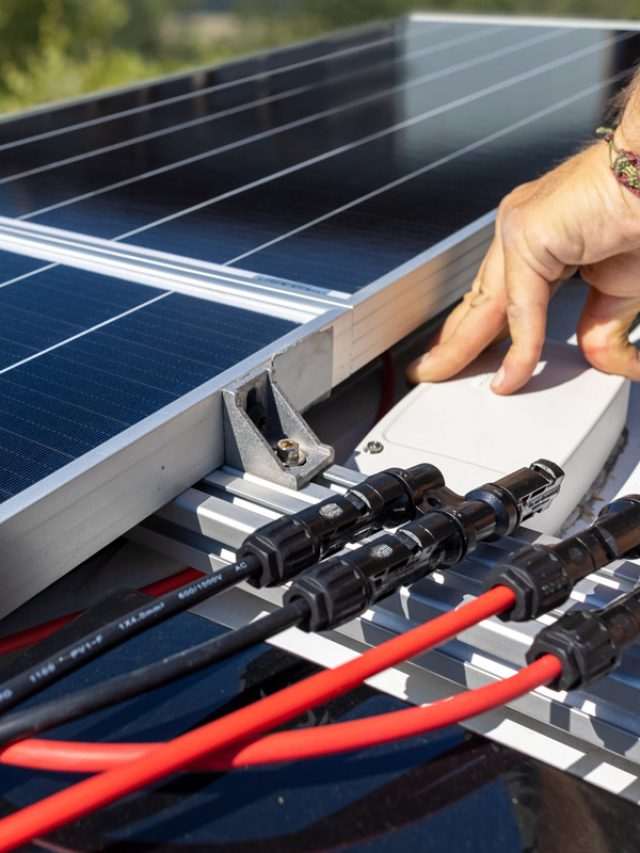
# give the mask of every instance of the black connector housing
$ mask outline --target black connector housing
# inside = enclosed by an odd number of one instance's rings
[[[324,630],[346,622],[403,585],[407,585],[437,569],[458,563],[481,541],[511,532],[524,516],[546,507],[557,493],[563,474],[557,466],[544,462],[522,469],[495,483],[486,485],[468,494],[466,501],[454,494],[455,506],[439,506],[409,522],[396,532],[384,534],[358,549],[332,558],[297,577],[285,596],[285,604],[304,600],[309,616],[299,627],[314,631]]]
[[[521,549],[500,562],[489,574],[485,582],[485,590],[505,585],[515,594],[516,602],[512,610],[502,615],[504,620],[523,621],[536,618],[565,602],[577,582],[615,559],[640,556],[640,495],[631,495],[615,501],[604,508],[593,525],[578,534],[552,545],[536,544]]]
[[[509,534],[526,519],[545,510],[559,492],[564,476],[563,470],[553,462],[545,459],[540,459],[527,468],[520,469],[502,478],[495,483],[487,484],[466,494],[466,500],[480,500],[490,505],[495,512],[496,520],[494,533],[486,539],[492,541]]]
[[[306,568],[341,549],[349,542],[358,540],[384,527],[395,527],[414,518],[422,512],[425,499],[430,493],[444,487],[444,477],[437,467],[429,464],[421,464],[407,469],[390,469],[371,475],[343,495],[337,494],[294,515],[275,520],[248,536],[238,552],[238,560],[244,560],[250,557],[258,560],[261,568],[252,580],[258,587],[279,585]]]
[[[551,654],[558,658],[562,665],[562,674],[551,686],[557,689],[568,690],[584,687],[617,667],[624,649],[640,638],[640,586],[630,592],[617,598],[604,608],[599,610],[571,612],[558,619],[554,624],[545,628],[536,636],[527,655],[527,661],[531,663],[546,654]]]

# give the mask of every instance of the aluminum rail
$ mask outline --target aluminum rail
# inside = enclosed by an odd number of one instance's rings
[[[619,670],[585,690],[567,694],[542,688],[502,709],[465,723],[467,728],[640,804],[640,646],[628,651]],[[128,534],[131,539],[207,571],[230,560],[245,535],[272,517],[293,511],[357,483],[364,475],[335,465],[325,472],[323,485],[311,484],[298,493],[225,468],[217,469]],[[535,622],[519,624],[492,619],[464,633],[462,637],[414,661],[376,677],[371,683],[383,691],[418,705],[510,675],[524,664],[526,651],[538,630],[566,609],[580,605],[601,606],[633,586],[640,577],[640,566],[625,560],[605,568],[580,583],[565,606]],[[480,546],[473,557],[443,573],[438,572],[378,604],[360,618],[326,634],[310,635],[293,628],[275,638],[276,645],[325,666],[334,666],[346,658],[460,604],[467,596],[481,593],[483,577],[502,555],[529,542],[555,540],[521,528],[516,537]],[[283,589],[257,589],[244,585],[200,607],[197,613],[234,628],[280,605]]]

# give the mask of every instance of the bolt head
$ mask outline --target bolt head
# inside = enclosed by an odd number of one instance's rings
[[[380,442],[375,440],[370,440],[364,447],[364,452],[375,454],[381,453],[384,449],[384,445]]]

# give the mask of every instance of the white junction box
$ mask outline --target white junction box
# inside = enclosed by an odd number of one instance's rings
[[[547,512],[528,520],[527,527],[552,535],[562,526],[600,473],[619,439],[626,422],[629,393],[629,380],[602,373],[588,366],[577,347],[570,344],[548,341],[532,379],[522,391],[507,397],[495,396],[489,386],[505,352],[504,346],[493,348],[483,354],[458,377],[443,383],[425,383],[417,386],[378,423],[358,446],[351,463],[366,475],[390,466],[406,467],[422,462],[430,462],[441,469],[450,488],[462,493],[542,458],[550,459],[567,472],[560,494]]]

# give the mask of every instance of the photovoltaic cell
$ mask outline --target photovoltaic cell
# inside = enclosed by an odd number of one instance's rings
[[[87,452],[295,328],[296,324],[237,308],[57,265],[0,288],[0,497],[5,500]]]
[[[0,251],[0,290],[7,283],[17,278],[49,265],[44,261],[9,252]]]
[[[213,137],[219,144],[225,136],[230,143],[234,133],[246,133],[261,126],[260,113],[266,109],[294,116],[296,101],[308,98],[311,91],[329,103],[340,99],[343,83],[349,81],[345,96],[354,91],[373,92],[394,77],[394,65],[406,61],[398,56],[394,38],[386,36],[356,46],[348,44],[318,62],[312,56],[303,62],[278,68],[268,77],[262,74],[221,80],[171,98],[163,98],[135,109],[89,118],[86,122],[58,128],[53,136],[39,134],[11,145],[11,154],[0,163],[0,178],[15,176],[25,170],[31,172],[51,171],[52,163],[82,162],[87,166],[88,155],[102,159],[111,151],[110,163],[125,171],[128,164],[126,153],[137,146],[137,163],[142,146],[148,165],[170,162],[177,153],[182,158],[209,148]],[[410,39],[411,55],[422,55],[447,49],[441,34],[451,27],[442,25],[415,33]],[[470,26],[469,33],[457,34],[449,41],[457,44],[480,40],[482,34]],[[125,156],[112,156],[115,151],[123,151]],[[130,164],[134,175],[136,165]]]
[[[261,79],[270,75],[279,76],[309,68],[332,57],[339,59],[347,51],[355,53],[379,44],[384,45],[393,40],[395,24],[382,23],[352,32],[332,34],[305,44],[289,46],[282,49],[229,62],[217,67],[200,69],[183,74],[144,83],[110,93],[99,94],[65,104],[48,106],[0,121],[0,147],[11,147],[16,143],[23,144],[35,136],[54,138],[57,132],[77,125],[96,127],[123,113],[146,117],[157,106],[166,102],[168,106],[202,96],[210,88],[215,87],[216,91],[233,88],[246,78]]]
[[[289,138],[305,138],[305,128],[311,122],[311,132],[306,135],[321,152],[328,141],[316,132],[326,124],[318,114],[328,111],[335,115],[333,137],[357,133],[359,125],[349,113],[353,103],[367,97],[365,116],[383,128],[388,124],[386,89],[439,71],[447,41],[434,44],[435,35],[426,30],[427,46],[420,42],[420,61],[408,68],[402,60],[388,61],[377,71],[367,63],[357,77],[337,74],[308,89],[308,85],[294,87],[288,96],[266,104],[264,95],[257,107],[254,97],[245,102],[245,108],[230,115],[228,108],[213,111],[210,118],[198,111],[197,125],[144,139],[139,143],[104,151],[104,145],[95,147],[95,154],[67,163],[63,160],[47,171],[48,181],[44,187],[37,173],[20,178],[5,178],[2,186],[8,214],[33,216],[35,210],[52,205],[69,205],[70,200],[89,192],[104,194],[105,174],[109,176],[109,185],[127,182],[123,187],[116,186],[103,201],[111,210],[123,195],[133,201],[138,193],[148,196],[161,190],[164,183],[181,187],[185,197],[175,198],[175,193],[164,193],[164,202],[147,198],[146,208],[156,215],[152,208],[163,202],[167,207],[156,214],[169,213],[176,202],[190,204],[197,200],[192,194],[203,193],[207,197],[208,184],[197,188],[184,179],[190,175],[211,179],[218,173],[226,174],[238,157],[262,160],[271,147],[264,142],[276,137],[276,152],[288,144]],[[491,51],[495,44],[511,50],[518,37],[508,38],[504,28],[492,28],[481,40],[472,28],[473,42],[469,42],[469,35],[452,37],[451,42],[464,42],[467,51],[482,57]],[[21,165],[14,162],[21,152],[34,156],[22,146],[6,156],[4,168],[14,174],[31,165],[31,158]],[[139,175],[164,169],[162,174],[144,179]],[[111,216],[103,226],[113,230],[114,223]],[[258,162],[256,166],[262,173],[266,164]],[[138,135],[132,127],[129,134],[135,139]],[[107,230],[101,236],[117,236]],[[65,145],[72,142],[65,133]]]
[[[270,74],[222,79],[212,72],[200,89],[166,105],[160,98],[146,110],[123,116],[100,116],[100,123],[56,129],[55,143],[45,137],[4,151],[0,189],[0,212],[9,216],[324,287],[354,292],[490,210],[512,186],[535,176],[572,151],[602,120],[608,102],[639,55],[639,34],[592,29],[412,21],[371,30],[352,43],[337,41],[331,51],[306,46]]]

